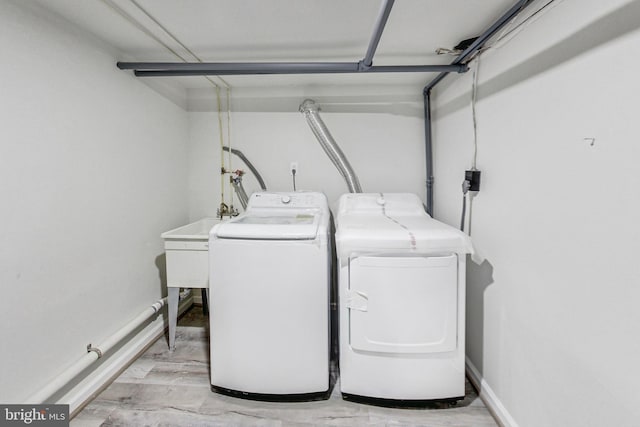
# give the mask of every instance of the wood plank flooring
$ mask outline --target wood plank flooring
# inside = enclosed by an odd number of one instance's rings
[[[456,405],[436,404],[427,409],[401,409],[380,407],[344,401],[340,396],[338,381],[329,400],[298,403],[277,403],[252,401],[225,396],[211,391],[209,377],[208,331],[207,318],[202,315],[201,307],[196,306],[187,312],[178,323],[175,351],[169,352],[165,336],[155,343],[92,402],[83,409],[71,422],[71,427],[116,426],[213,426],[418,426],[441,427],[496,427],[496,423],[468,381],[465,399]]]

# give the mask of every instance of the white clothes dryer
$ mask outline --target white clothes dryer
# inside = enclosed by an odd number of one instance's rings
[[[210,318],[211,384],[215,391],[244,397],[268,400],[304,400],[319,397],[329,390],[330,326],[330,261],[331,247],[329,233],[330,216],[326,196],[315,192],[272,193],[264,192],[251,195],[246,211],[238,217],[217,225],[211,230],[209,242],[210,272],[209,298]]]
[[[463,398],[465,394],[465,255],[473,250],[467,235],[454,228],[433,219],[425,212],[419,198],[413,194],[381,193],[375,194],[345,194],[340,199],[336,227],[336,244],[339,274],[339,329],[341,390],[345,398],[366,398],[414,401]]]

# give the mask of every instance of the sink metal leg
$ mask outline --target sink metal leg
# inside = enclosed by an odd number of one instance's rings
[[[207,288],[202,288],[201,291],[202,298],[203,304],[203,313],[204,315],[208,315],[208,305]]]
[[[169,350],[175,350],[175,338],[177,323],[177,318],[180,287],[168,287],[168,305],[169,327]]]

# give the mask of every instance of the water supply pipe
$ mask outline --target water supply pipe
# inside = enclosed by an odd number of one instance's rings
[[[266,191],[267,189],[265,182],[260,174],[254,166],[243,153],[243,152],[237,149],[231,148],[227,146],[223,146],[222,149],[227,152],[230,152],[240,158],[252,172],[257,180],[262,190]]]
[[[347,183],[348,188],[351,193],[361,193],[362,191],[359,181],[353,169],[321,118],[318,113],[320,109],[313,99],[307,99],[299,106],[299,111],[303,113],[310,127],[326,154],[334,164]]]
[[[29,397],[26,401],[32,404],[37,404],[46,403],[48,399],[65,386],[78,375],[110,350],[124,338],[134,331],[148,319],[160,311],[167,301],[167,297],[164,297],[147,308],[118,331],[105,340],[101,345],[94,346],[90,343],[87,347],[87,353],[79,360],[33,395]]]

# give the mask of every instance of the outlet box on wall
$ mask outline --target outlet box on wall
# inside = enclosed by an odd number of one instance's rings
[[[465,172],[465,180],[470,182],[468,183],[470,183],[469,191],[476,191],[476,192],[480,190],[480,184],[481,172],[478,170],[468,170],[466,171]]]

